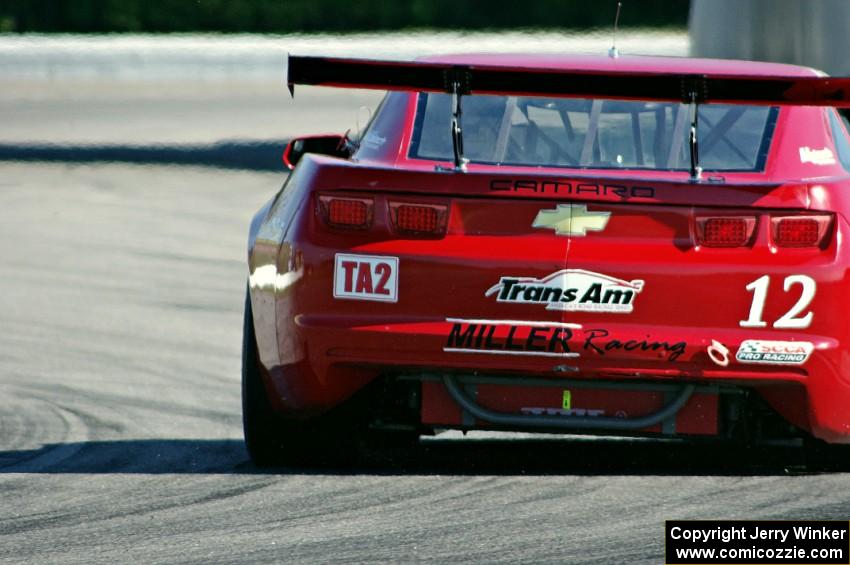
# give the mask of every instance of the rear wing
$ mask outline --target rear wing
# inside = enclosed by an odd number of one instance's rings
[[[670,102],[850,107],[850,77],[799,77],[705,74],[676,74],[649,72],[614,72],[479,65],[451,65],[442,63],[389,61],[320,57],[289,56],[287,83],[292,94],[295,84],[367,89],[438,92],[460,94],[499,94],[504,95],[620,99],[625,100],[653,100]]]
[[[443,63],[387,61],[318,57],[289,56],[287,83],[292,95],[295,84],[386,90],[419,91],[452,93],[454,103],[451,128],[455,172],[464,172],[468,161],[463,155],[462,117],[462,96],[472,94],[663,101],[690,104],[690,129],[688,135],[691,182],[701,180],[698,145],[698,105],[706,103],[850,107],[850,78],[768,76],[717,74],[681,74],[627,71],[597,71],[481,65],[451,65]]]

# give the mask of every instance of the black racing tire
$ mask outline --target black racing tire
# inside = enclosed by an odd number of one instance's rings
[[[285,423],[272,408],[260,373],[250,297],[246,292],[243,325],[242,361],[242,410],[244,438],[247,450],[253,463],[259,467],[274,466],[282,463],[281,450],[285,434],[280,433],[281,425]]]
[[[258,467],[343,465],[351,463],[357,454],[356,426],[347,410],[337,410],[323,416],[304,421],[286,419],[276,412],[271,404],[259,365],[250,296],[246,294],[243,328],[242,366],[242,405],[244,438],[251,461]]]

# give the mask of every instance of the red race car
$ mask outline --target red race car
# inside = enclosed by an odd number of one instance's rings
[[[440,429],[529,431],[660,437],[710,437],[747,442],[781,438],[815,438],[831,443],[850,443],[850,247],[850,139],[847,120],[835,109],[850,106],[850,78],[829,78],[808,68],[755,62],[643,57],[468,55],[407,62],[290,57],[288,81],[292,91],[297,84],[389,90],[373,118],[357,140],[341,136],[303,137],[289,143],[283,159],[293,170],[281,191],[253,217],[248,239],[249,279],[244,318],[243,415],[247,448],[256,464],[342,462],[362,445],[399,445]]]

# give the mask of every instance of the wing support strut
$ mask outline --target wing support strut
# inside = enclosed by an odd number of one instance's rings
[[[699,108],[699,104],[708,100],[707,89],[707,82],[705,76],[690,76],[682,79],[682,102],[689,105],[690,126],[688,138],[688,143],[690,159],[690,180],[693,182],[701,181],[702,169],[699,165],[698,122]]]
[[[453,102],[453,111],[451,123],[451,131],[454,161],[454,170],[464,172],[467,170],[467,164],[469,160],[463,156],[463,146],[462,127],[461,123],[462,117],[462,95],[458,81],[453,81],[451,86]]]
[[[466,172],[469,159],[464,157],[462,123],[462,97],[470,93],[470,75],[468,69],[461,67],[455,67],[444,71],[444,80],[446,91],[452,95],[452,103],[453,109],[451,123],[451,135],[453,151],[454,172]],[[445,170],[438,165],[437,170]]]

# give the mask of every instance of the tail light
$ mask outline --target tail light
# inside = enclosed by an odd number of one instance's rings
[[[368,229],[372,224],[374,201],[369,198],[344,198],[328,196],[320,196],[319,201],[320,212],[326,223],[333,227],[353,229]]]
[[[778,247],[804,247],[819,246],[823,240],[831,224],[832,217],[828,215],[796,215],[794,216],[773,216],[771,220],[773,241]]]
[[[323,222],[330,227],[354,230],[374,230],[382,232],[391,231],[400,237],[421,238],[439,237],[447,233],[448,205],[442,203],[389,201],[381,197],[375,198],[369,196],[320,194],[318,198],[318,214]]]
[[[748,245],[752,239],[756,223],[756,218],[751,216],[731,216],[727,217],[709,217],[697,218],[696,222],[697,228],[697,240],[698,244],[709,247],[740,247]]]
[[[390,203],[391,217],[395,230],[404,233],[418,235],[440,235],[446,232],[447,206],[438,204]]]

